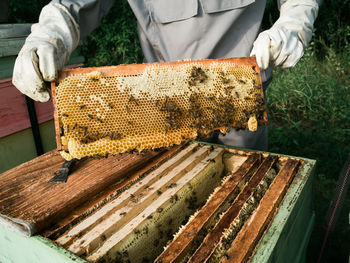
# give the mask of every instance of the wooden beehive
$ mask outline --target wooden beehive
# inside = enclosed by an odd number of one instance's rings
[[[289,220],[289,214],[280,210],[291,209],[305,187],[315,163],[309,160],[258,152],[250,152],[194,143],[189,145],[183,145],[164,151],[146,153],[142,155],[128,154],[100,159],[83,161],[70,176],[66,184],[49,184],[48,182],[62,162],[57,151],[45,155],[3,174],[3,180],[0,184],[0,203],[1,223],[11,229],[29,235],[38,234],[52,241],[66,253],[65,259],[57,262],[87,261],[92,262],[205,262],[227,261],[232,262],[256,261],[259,253],[272,253],[277,241],[262,240],[277,232],[276,228],[280,228]],[[10,253],[9,244],[0,238],[0,243],[4,244],[0,250],[0,261],[3,254]],[[304,223],[298,230],[293,229],[292,234],[300,231],[308,225]],[[267,262],[267,255],[258,256],[263,259],[256,262]],[[9,232],[5,232],[5,238],[14,240]]]

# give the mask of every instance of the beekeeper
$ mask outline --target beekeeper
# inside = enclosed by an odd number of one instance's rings
[[[260,33],[260,27],[265,8],[266,0],[128,0],[138,22],[138,33],[144,55],[145,62],[156,62],[173,61],[191,58],[192,59],[243,57],[255,55],[259,66],[262,70],[262,78],[265,89],[272,78],[272,72],[271,67],[293,67],[301,57],[312,36],[313,24],[318,12],[318,5],[316,0],[277,0],[280,11],[280,17],[270,29]],[[31,32],[18,56],[14,67],[13,78],[13,83],[21,92],[35,100],[45,102],[49,100],[50,96],[48,92],[46,82],[54,81],[58,75],[58,71],[63,68],[73,50],[77,47],[79,40],[85,37],[98,26],[102,18],[114,4],[114,0],[54,0],[42,9],[38,23],[32,26]],[[226,136],[220,135],[213,136],[212,141],[232,146],[263,150],[267,150],[267,126],[259,127],[258,132],[240,131],[231,131]]]

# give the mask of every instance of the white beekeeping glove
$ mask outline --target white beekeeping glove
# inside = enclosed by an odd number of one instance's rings
[[[80,32],[79,27],[72,16],[65,7],[59,4],[49,4],[42,9],[38,23],[33,25],[31,29],[31,33],[27,38],[16,60],[14,68],[12,81],[16,88],[26,95],[37,101],[45,102],[49,100],[50,96],[46,87],[45,81],[54,81],[58,76],[58,70],[62,69],[64,65],[68,60],[71,53],[78,46]]]
[[[269,65],[274,66],[280,66],[284,68],[291,67],[297,63],[304,53],[304,49],[306,48],[312,37],[313,25],[318,13],[318,5],[316,0],[279,0],[278,3],[280,7],[280,17],[269,30],[264,31],[260,33],[253,45],[251,56],[255,55],[259,67],[263,69],[267,69]]]

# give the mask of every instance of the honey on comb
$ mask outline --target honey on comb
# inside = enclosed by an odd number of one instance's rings
[[[179,144],[184,140],[207,136],[215,129],[225,132],[232,128],[239,129],[256,129],[256,123],[265,123],[266,117],[263,95],[261,88],[257,89],[257,83],[261,86],[260,77],[251,65],[239,65],[229,62],[200,63],[202,61],[175,63],[174,67],[169,63],[163,66],[159,63],[154,65],[150,64],[139,74],[121,74],[116,70],[113,76],[99,71],[94,71],[87,74],[72,75],[62,79],[56,89],[56,104],[59,127],[64,127],[61,137],[61,145],[67,145],[70,156],[74,158],[81,158],[88,156],[115,154],[135,150],[151,149]]]

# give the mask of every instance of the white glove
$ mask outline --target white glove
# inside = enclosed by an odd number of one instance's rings
[[[58,70],[62,69],[64,65],[68,60],[71,53],[78,45],[80,34],[79,28],[74,19],[65,7],[59,4],[49,4],[42,9],[38,23],[33,25],[31,29],[31,33],[27,38],[17,58],[15,63],[12,81],[16,88],[26,95],[37,101],[44,102],[48,101],[50,97],[46,87],[45,80],[47,82],[56,80],[58,76]]]
[[[253,45],[253,48],[250,55],[255,56],[258,64],[261,69],[267,69],[269,65],[274,66],[280,66],[284,68],[291,67],[297,63],[304,53],[304,49],[306,48],[312,37],[313,25],[318,13],[318,5],[316,0],[279,0],[280,12],[280,17],[269,30],[264,31],[258,36]]]

